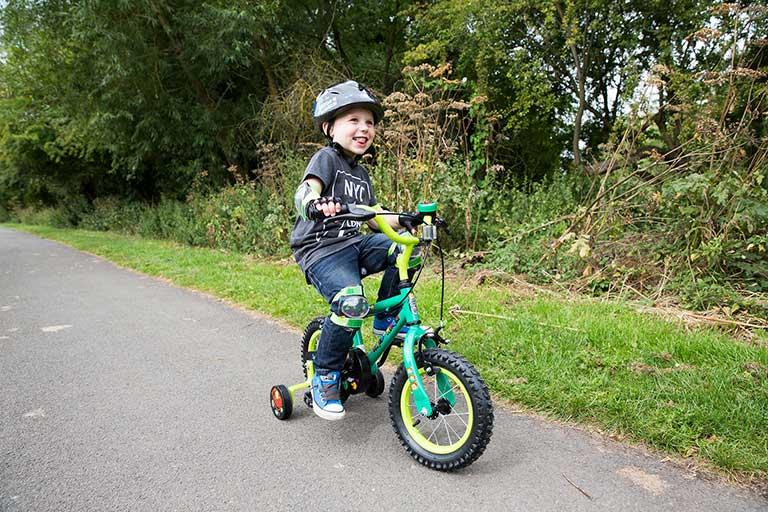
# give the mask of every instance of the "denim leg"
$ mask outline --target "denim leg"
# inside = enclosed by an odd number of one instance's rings
[[[361,280],[358,260],[359,248],[355,245],[346,248],[336,253],[329,255],[312,265],[306,272],[310,281],[329,304],[337,293],[343,288],[361,285]],[[347,352],[351,348],[356,329],[340,326],[332,322],[329,315],[323,325],[314,359],[317,374],[326,374],[330,371],[340,371],[346,359]]]
[[[359,243],[323,258],[311,266],[306,272],[310,281],[329,304],[337,293],[345,287],[360,286],[362,277],[378,272],[385,271],[378,293],[378,301],[399,294],[398,284],[399,278],[397,269],[394,265],[399,251],[397,247],[389,254],[393,242],[385,235],[378,233],[364,236]],[[320,375],[332,370],[341,370],[357,330],[337,325],[331,321],[329,315],[323,325],[314,359],[316,369]]]
[[[399,252],[399,248],[396,244],[390,255],[390,253],[393,243],[387,236],[381,233],[368,235],[363,237],[360,246],[360,266],[365,269],[367,275],[383,271],[385,271],[378,291],[377,300],[378,301],[394,296],[398,294],[399,274],[395,266],[396,258]]]

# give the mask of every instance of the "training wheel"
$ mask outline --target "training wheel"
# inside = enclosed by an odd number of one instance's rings
[[[291,394],[287,387],[283,385],[272,386],[270,393],[270,403],[273,413],[278,420],[286,420],[290,418],[292,411],[292,401]]]
[[[367,390],[366,391],[367,396],[374,398],[380,396],[383,392],[385,388],[385,383],[383,374],[381,370],[379,369],[371,381]]]

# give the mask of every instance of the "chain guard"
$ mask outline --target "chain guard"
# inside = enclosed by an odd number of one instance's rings
[[[352,348],[349,352],[341,373],[341,390],[340,388],[342,402],[346,400],[350,395],[355,394],[364,393],[368,388],[372,381],[371,365],[366,352],[359,348]]]

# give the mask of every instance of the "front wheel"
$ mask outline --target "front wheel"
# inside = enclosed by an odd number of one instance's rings
[[[453,471],[470,465],[483,453],[492,435],[493,421],[493,408],[488,389],[477,370],[461,356],[441,349],[423,350],[423,358],[418,358],[417,363],[420,375],[434,412],[431,416],[424,416],[417,411],[405,368],[401,365],[393,378],[389,393],[389,410],[393,428],[406,450],[420,463],[431,468],[443,471]]]

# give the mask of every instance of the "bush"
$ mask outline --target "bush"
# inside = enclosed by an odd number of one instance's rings
[[[266,190],[251,184],[241,184],[228,187],[214,194],[193,198],[190,205],[195,221],[195,227],[189,231],[194,241],[203,245],[235,251],[282,255],[287,254],[291,211],[285,209],[285,201]]]
[[[68,213],[63,208],[43,207],[27,207],[14,210],[11,216],[22,223],[36,225],[43,225],[57,227],[72,227]]]
[[[583,184],[577,179],[560,175],[529,186],[527,191],[515,188],[489,198],[487,228],[486,233],[488,237],[486,265],[501,269],[508,272],[528,274],[538,280],[548,280],[550,275],[562,277],[574,274],[577,270],[574,264],[575,256],[566,254],[553,261],[549,261],[552,241],[563,233],[579,209],[581,191]],[[542,259],[548,260],[543,266]]]

